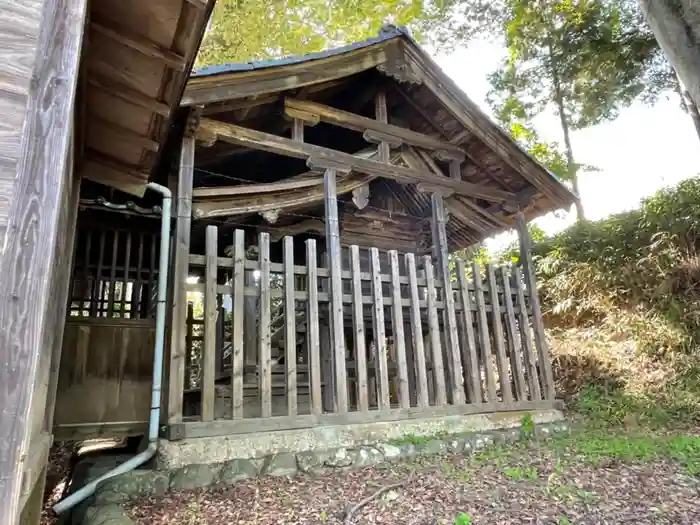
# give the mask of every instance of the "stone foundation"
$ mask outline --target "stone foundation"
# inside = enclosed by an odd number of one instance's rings
[[[179,441],[161,441],[158,456],[158,468],[169,470],[193,464],[222,463],[241,458],[250,459],[285,453],[295,453],[343,448],[352,448],[400,439],[407,435],[421,437],[491,431],[519,427],[524,416],[529,414],[537,425],[563,420],[563,414],[556,409],[537,412],[505,412],[485,414],[445,416],[437,418],[427,418],[396,421],[314,427],[306,429],[254,433],[190,439]]]

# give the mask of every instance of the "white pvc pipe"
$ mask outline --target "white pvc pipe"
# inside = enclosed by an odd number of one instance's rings
[[[158,443],[158,432],[160,420],[160,408],[163,364],[166,308],[168,273],[172,195],[167,187],[154,183],[149,183],[147,187],[163,195],[161,226],[161,238],[158,283],[156,318],[156,327],[154,351],[153,376],[151,398],[151,406],[148,431],[148,447],[143,451],[121,465],[95,480],[87,484],[55,505],[53,509],[54,513],[59,515],[69,510],[93,494],[99,484],[105,480],[131,471],[150,460],[156,454]]]

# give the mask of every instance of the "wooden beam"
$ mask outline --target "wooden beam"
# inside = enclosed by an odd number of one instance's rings
[[[41,384],[42,367],[49,366],[55,335],[55,324],[51,322],[57,308],[54,302],[66,299],[55,295],[55,258],[67,234],[65,221],[71,182],[73,178],[69,157],[75,97],[86,8],[86,0],[47,0],[31,6],[19,2],[17,9],[5,2],[1,24],[4,36],[13,35],[3,46],[7,59],[2,81],[27,87],[25,92],[13,94],[12,111],[3,118],[13,118],[17,112],[24,115],[22,129],[17,141],[8,142],[5,133],[2,150],[4,158],[9,150],[16,161],[12,191],[4,210],[8,220],[0,262],[0,386],[2,407],[0,417],[0,524],[19,523],[23,475],[28,466],[31,442],[43,430],[45,413],[48,384]],[[37,507],[30,508],[28,512],[39,514],[40,496]],[[3,169],[3,178],[11,173]]]
[[[134,33],[125,27],[116,28],[103,21],[99,22],[92,21],[90,26],[94,31],[103,35],[132,49],[152,58],[158,59],[177,71],[184,71],[186,67],[186,61],[185,57],[164,48],[142,36]]]
[[[169,424],[182,422],[186,349],[187,284],[186,280],[189,273],[189,256],[191,221],[191,202],[195,147],[194,139],[190,137],[184,137],[181,145],[178,188],[176,207],[176,227],[173,248],[173,283],[172,312],[169,372],[168,380],[169,388],[167,411]]]
[[[279,191],[283,191],[322,185],[323,181],[322,177],[317,177],[308,179],[292,180],[287,180],[286,182],[254,184],[235,186],[209,187],[197,188],[193,190],[193,196],[195,199],[212,198],[221,198],[242,195],[269,193]]]
[[[519,236],[520,258],[524,276],[525,284],[529,293],[530,301],[532,308],[532,324],[534,333],[535,345],[537,350],[539,369],[542,380],[542,394],[546,400],[555,400],[555,388],[551,363],[536,283],[535,272],[531,250],[531,237],[523,213],[519,211],[516,215],[516,227]]]
[[[325,206],[326,252],[329,256],[329,274],[331,301],[329,307],[330,311],[331,337],[335,367],[334,373],[335,383],[335,399],[338,413],[344,413],[348,411],[345,345],[342,296],[343,292],[341,271],[342,267],[336,186],[336,174],[334,170],[327,169],[324,176]]]
[[[154,152],[158,151],[160,147],[160,143],[150,138],[149,136],[143,135],[131,129],[115,123],[105,120],[93,114],[87,122],[88,130],[88,136],[95,131],[89,128],[101,128],[108,132],[111,138],[130,143],[142,147],[147,150]]]
[[[100,79],[94,74],[90,74],[88,80],[88,84],[108,94],[137,106],[150,110],[164,117],[169,118],[171,111],[170,106],[118,82],[112,80]]]
[[[251,108],[276,102],[281,97],[278,93],[257,97],[253,97],[209,104],[203,107],[201,114],[204,115],[208,115],[225,112],[234,111],[242,109],[251,109]]]
[[[209,2],[209,0],[185,0],[188,4],[192,5],[192,6],[202,10],[206,8]]]
[[[496,189],[443,177],[436,176],[431,173],[379,162],[327,148],[310,144],[297,142],[286,138],[232,124],[202,118],[201,126],[208,132],[216,133],[220,140],[278,154],[305,159],[323,159],[347,166],[354,171],[387,178],[407,183],[430,182],[440,186],[454,189],[459,194],[476,197],[495,202],[509,201],[514,198],[514,194]]]
[[[285,112],[289,109],[306,112],[318,116],[322,121],[359,132],[370,130],[397,137],[406,143],[422,148],[445,151],[464,154],[463,150],[458,146],[409,129],[389,124],[381,118],[383,116],[379,108],[383,102],[380,96],[377,103],[378,107],[377,120],[372,119],[359,115],[314,102],[289,98],[285,98]],[[384,106],[386,108],[386,98],[383,98]]]

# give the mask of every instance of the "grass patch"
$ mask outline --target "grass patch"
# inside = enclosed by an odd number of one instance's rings
[[[525,480],[532,481],[536,480],[538,476],[538,470],[534,467],[511,467],[503,469],[503,474],[508,478],[514,480]]]

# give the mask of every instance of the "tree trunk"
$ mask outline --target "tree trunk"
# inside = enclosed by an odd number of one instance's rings
[[[693,101],[696,108],[700,105],[700,43],[700,11],[695,0],[638,0],[638,4],[645,15],[662,49],[677,72],[684,86],[687,86],[690,97]]]
[[[691,118],[695,127],[696,133],[700,139],[700,113],[692,98],[687,90],[683,88],[678,72],[674,68],[673,83],[673,89],[679,97],[681,106],[684,112],[686,112]]]
[[[556,72],[552,71],[555,89],[555,101],[559,114],[561,127],[563,132],[567,161],[567,169],[573,188],[574,192],[578,197],[575,202],[576,214],[579,221],[585,219],[584,209],[580,197],[578,181],[578,172],[574,158],[573,151],[570,139],[570,132],[565,110],[563,97]]]

